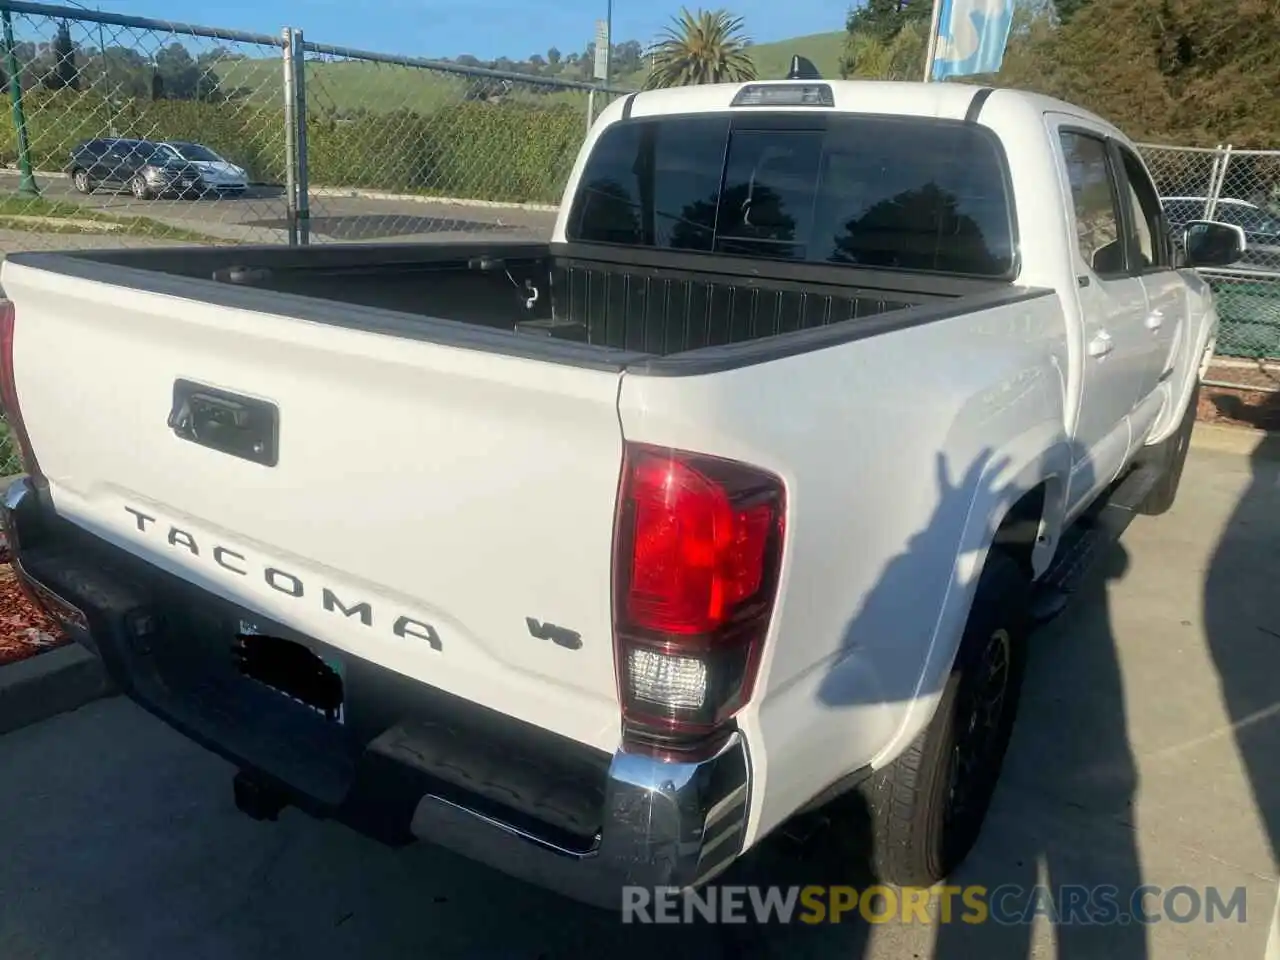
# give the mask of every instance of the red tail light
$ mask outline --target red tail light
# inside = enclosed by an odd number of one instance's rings
[[[23,420],[18,399],[14,367],[15,308],[12,301],[0,300],[0,398],[11,435],[17,440],[27,473],[35,478],[40,472]]]
[[[615,650],[625,733],[629,739],[678,749],[699,743],[723,726],[749,699],[774,605],[784,529],[784,487],[777,476],[733,461],[636,444],[627,445],[615,543]]]

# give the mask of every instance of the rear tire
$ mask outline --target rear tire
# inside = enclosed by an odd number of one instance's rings
[[[1160,471],[1160,477],[1138,508],[1139,512],[1145,515],[1161,515],[1170,510],[1175,502],[1197,417],[1200,382],[1197,377],[1182,419],[1174,433],[1161,442],[1143,450],[1137,459],[1139,467],[1152,467]]]
[[[988,556],[955,661],[932,721],[893,763],[873,775],[861,788],[870,809],[871,831],[870,866],[879,880],[903,886],[929,886],[947,877],[964,860],[979,835],[995,788],[1012,732],[1024,670],[1028,627],[1029,579],[1019,564],[1006,554],[994,549]]]

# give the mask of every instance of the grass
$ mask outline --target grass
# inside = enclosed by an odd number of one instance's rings
[[[773,43],[755,45],[749,50],[761,79],[785,79],[793,55],[804,56],[813,62],[824,78],[839,79],[839,61],[843,53],[846,33],[841,31],[796,37]]]
[[[481,78],[372,62],[330,61],[308,63],[306,73],[306,93],[309,113],[314,114],[333,110],[346,114],[362,108],[373,113],[407,110],[422,114],[431,114],[441,107],[460,102]],[[283,97],[280,65],[276,59],[247,59],[223,64],[217,68],[222,88],[247,90],[249,99],[277,104]],[[543,105],[566,103],[585,106],[587,91],[572,89],[550,89],[537,86],[516,84],[513,98]]]
[[[478,79],[400,66],[369,62],[345,61],[310,61],[306,71],[306,93],[311,113],[331,109],[346,113],[361,108],[377,113],[405,109],[428,115],[444,105],[459,102]],[[761,79],[784,79],[794,54],[811,59],[825,78],[838,78],[845,34],[843,30],[753,45],[750,52]],[[277,58],[252,58],[222,63],[217,69],[222,88],[246,90],[250,99],[278,104],[282,98],[282,68]],[[545,94],[533,92],[541,88],[518,85],[514,97],[542,104],[561,102],[584,105],[586,93],[579,90],[560,90]],[[615,85],[638,90],[644,79],[646,68],[632,74],[615,78]]]
[[[71,203],[15,194],[0,195],[0,228],[42,233],[73,234],[101,233],[107,235],[142,236],[203,243],[209,243],[214,238],[146,217],[129,215],[116,216]],[[73,221],[91,222],[101,224],[107,229],[98,230]],[[24,217],[49,218],[46,220],[23,220]]]

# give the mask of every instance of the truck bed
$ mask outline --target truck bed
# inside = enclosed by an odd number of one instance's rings
[[[95,265],[119,268],[102,277],[117,285],[135,285],[149,272],[196,281],[178,288],[191,299],[216,300],[227,287],[289,295],[290,299],[262,300],[280,313],[298,313],[295,296],[397,313],[402,318],[442,320],[524,336],[537,336],[659,357],[757,340],[920,307],[950,305],[972,296],[1012,291],[1011,285],[998,281],[909,274],[838,265],[765,262],[734,257],[684,255],[583,244],[461,242],[423,245],[330,245],[304,248],[256,247],[90,251],[58,256],[86,267],[89,279]]]

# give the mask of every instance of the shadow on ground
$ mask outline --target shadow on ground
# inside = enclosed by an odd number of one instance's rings
[[[1211,395],[1211,402],[1219,415],[1232,421],[1259,429],[1273,431],[1280,431],[1280,392],[1253,392],[1206,387],[1203,389]]]
[[[1237,506],[1221,538],[1206,576],[1204,599],[1206,631],[1234,741],[1253,793],[1254,805],[1266,831],[1272,862],[1280,861],[1280,588],[1280,536],[1276,536],[1280,518],[1280,435],[1270,433],[1256,449],[1251,460],[1251,483]],[[1280,394],[1272,394],[1267,404],[1268,415],[1280,421]],[[1257,590],[1258,571],[1268,571],[1273,589]]]

